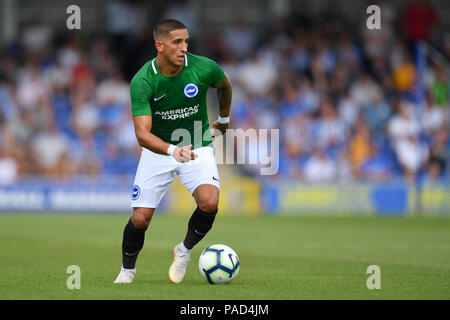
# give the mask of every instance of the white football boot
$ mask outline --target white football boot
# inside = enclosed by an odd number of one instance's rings
[[[190,260],[190,254],[191,250],[185,250],[181,249],[179,244],[172,251],[174,260],[169,269],[169,280],[173,283],[180,283],[183,279],[186,273],[187,265]]]
[[[122,266],[121,270],[114,283],[132,283],[134,279],[134,277],[136,273],[136,269],[124,269]]]

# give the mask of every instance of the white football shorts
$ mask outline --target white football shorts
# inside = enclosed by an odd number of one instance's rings
[[[215,158],[213,147],[202,147],[192,150],[199,156],[194,160],[184,163],[177,162],[172,156],[157,154],[145,148],[142,149],[141,157],[138,165],[133,187],[131,198],[131,207],[135,207],[156,208],[159,204],[174,179],[176,173],[187,190],[192,194],[199,185],[206,184],[210,184],[216,186],[220,192],[219,174]]]

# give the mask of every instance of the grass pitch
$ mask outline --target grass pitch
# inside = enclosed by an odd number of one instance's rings
[[[123,230],[129,215],[48,215],[0,214],[0,299],[168,299],[172,300],[211,299],[276,299],[450,299],[450,218],[317,217],[271,216],[248,217],[219,215],[211,232],[194,248],[186,276],[182,283],[175,285],[168,281],[168,269],[172,261],[171,249],[184,238],[189,217],[165,215],[156,213],[146,234],[146,240],[137,262],[137,273],[134,283],[127,285],[112,284],[121,267],[121,243]],[[225,285],[211,285],[201,277],[197,265],[199,255],[206,246],[215,243],[227,244],[238,253],[241,265],[239,274],[233,282]],[[368,265],[378,265],[381,270],[381,289],[369,290],[366,285],[369,276],[366,272]],[[81,268],[81,289],[68,290],[66,284],[69,275],[66,271],[71,264]]]

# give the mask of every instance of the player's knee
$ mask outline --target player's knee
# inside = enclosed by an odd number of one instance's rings
[[[211,197],[205,197],[201,198],[198,204],[199,209],[205,212],[211,212],[215,211],[218,207],[218,197],[214,196],[209,196]]]
[[[137,228],[140,229],[147,228],[150,222],[145,216],[141,215],[134,215],[134,217],[132,220],[133,225]]]
[[[133,213],[132,222],[135,227],[139,229],[142,229],[147,228],[150,223],[152,215],[152,214],[148,212],[144,212],[143,210],[135,210]]]

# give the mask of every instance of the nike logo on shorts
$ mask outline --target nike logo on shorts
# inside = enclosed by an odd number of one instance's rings
[[[157,101],[161,99],[165,96],[166,96],[167,93],[165,93],[165,94],[159,97],[158,98],[154,97],[154,101]]]
[[[213,176],[212,179],[217,181],[220,182],[220,180],[219,180]]]

